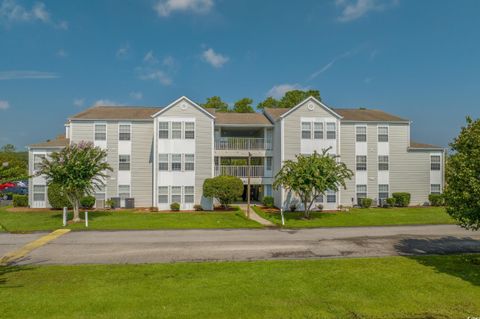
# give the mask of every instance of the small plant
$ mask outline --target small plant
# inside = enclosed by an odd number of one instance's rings
[[[394,207],[396,203],[396,199],[392,197],[388,198],[386,200],[387,206],[386,204],[387,209],[389,207]]]
[[[265,196],[262,201],[263,205],[269,208],[270,208],[274,207],[274,198],[271,196]]]
[[[28,196],[26,195],[20,195],[17,194],[13,195],[13,206],[16,207],[28,207]]]
[[[372,202],[373,202],[371,198],[363,198],[360,203],[362,208],[370,208],[372,204]]]
[[[323,211],[324,207],[323,204],[318,204],[316,207],[318,211],[321,211],[319,212]]]
[[[113,209],[114,207],[115,202],[111,199],[107,199],[109,200],[106,200],[105,205],[106,208]]]
[[[194,210],[197,211],[203,211],[203,207],[199,204],[195,204],[194,206]]]
[[[170,205],[170,209],[173,211],[179,211],[180,209],[180,204],[176,202],[175,202],[171,204]]]
[[[409,206],[411,197],[411,194],[406,192],[399,192],[391,194],[394,199],[395,198],[396,205],[400,207],[405,207]]]
[[[430,193],[429,198],[430,205],[435,206],[443,206],[444,204],[444,198],[442,194],[431,194]]]
[[[92,209],[95,204],[96,200],[94,196],[84,196],[80,201],[81,207],[85,209]]]
[[[295,212],[297,209],[297,205],[294,203],[289,206],[291,207],[289,207],[291,212]]]

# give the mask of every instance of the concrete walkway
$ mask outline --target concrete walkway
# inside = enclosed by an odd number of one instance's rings
[[[250,209],[250,219],[255,221],[263,225],[268,227],[272,227],[276,226],[275,224],[265,219],[260,216],[251,208]],[[245,212],[247,212],[247,204],[241,203],[242,204],[237,204],[240,208],[242,210]],[[253,207],[253,205],[250,206]]]

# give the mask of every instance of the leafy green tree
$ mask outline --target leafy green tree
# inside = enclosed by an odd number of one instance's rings
[[[15,146],[11,144],[7,144],[3,146],[2,146],[0,150],[2,152],[15,152],[16,150]]]
[[[285,94],[280,101],[279,106],[279,107],[284,108],[291,108],[297,105],[304,100],[309,97],[312,96],[321,101],[320,92],[317,90],[309,90],[305,91],[299,90],[293,90],[285,93]]]
[[[0,184],[27,179],[28,177],[28,161],[21,154],[14,152],[6,151],[8,152],[0,152]]]
[[[296,156],[296,161],[292,160],[285,161],[283,166],[280,171],[276,174],[273,186],[276,190],[282,187],[297,194],[304,206],[304,214],[305,218],[310,218],[310,213],[312,205],[317,197],[325,194],[327,190],[338,191],[340,187],[346,188],[346,180],[352,178],[353,173],[343,162],[337,162],[336,157],[328,154],[328,148],[320,154],[315,152],[311,155],[305,155],[301,154]]]
[[[220,204],[225,208],[243,194],[244,186],[242,181],[239,177],[223,175],[212,178],[209,178],[204,181],[203,188],[203,193],[205,197],[217,199]]]
[[[50,158],[45,158],[37,175],[45,175],[50,185],[52,183],[61,185],[61,190],[65,195],[73,207],[74,213],[74,222],[80,222],[79,210],[80,200],[87,195],[93,195],[94,192],[105,185],[104,181],[108,176],[106,171],[112,171],[110,165],[106,162],[107,152],[89,142],[82,142],[70,145],[58,152],[54,152],[50,154]]]
[[[272,97],[267,97],[264,101],[260,102],[257,106],[257,109],[271,108],[275,108],[279,106],[279,101]]]
[[[249,98],[244,98],[235,102],[233,111],[239,113],[253,113],[254,111],[253,107],[252,106],[253,100]]]
[[[454,153],[447,158],[446,173],[446,187],[444,193],[444,199],[448,214],[458,221],[459,225],[467,229],[477,230],[480,229],[480,120],[473,121],[469,116],[466,120],[466,125],[450,145],[451,149]]]
[[[228,104],[221,100],[222,99],[218,96],[214,96],[207,98],[206,103],[200,105],[205,108],[212,108],[216,109],[217,112],[228,112]]]
[[[63,192],[61,188],[61,185],[53,183],[48,184],[48,189],[47,193],[48,199],[50,206],[54,209],[61,209],[64,207],[66,207],[70,209],[73,207]]]

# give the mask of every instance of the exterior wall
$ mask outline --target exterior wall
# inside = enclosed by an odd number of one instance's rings
[[[282,125],[283,121],[278,121],[274,123],[273,140],[273,160],[272,158],[273,169],[272,176],[273,176],[272,180],[274,180],[275,176],[279,171],[282,165],[282,154],[283,150],[282,143]],[[274,204],[278,207],[282,206],[282,190],[273,190]]]
[[[132,148],[131,179],[132,183],[131,192],[132,197],[135,198],[135,205],[139,207],[148,207],[153,206],[153,191],[152,187],[153,183],[153,121],[151,122],[134,122],[132,125]]]
[[[33,163],[34,165],[34,154],[41,154],[47,156],[54,151],[57,151],[57,149],[45,148],[31,148],[28,152],[28,158],[29,162],[28,167],[29,175],[34,177],[29,178],[28,191],[28,203],[30,207],[41,208],[49,208],[51,207],[48,201],[48,192],[47,181],[44,176],[33,176],[35,173]],[[44,203],[34,203],[33,198],[33,185],[45,185],[45,199]]]
[[[355,149],[356,145],[355,128],[355,123],[342,123],[340,128],[341,132],[340,151],[340,161],[344,162],[350,170],[351,169],[355,175],[356,158],[356,154]],[[346,184],[347,188],[341,190],[340,203],[343,205],[348,206],[352,206],[352,198],[355,202],[356,192],[356,176],[354,175],[351,180],[347,180]]]

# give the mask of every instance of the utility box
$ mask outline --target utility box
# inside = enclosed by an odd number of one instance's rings
[[[135,208],[135,199],[133,198],[126,198],[125,201],[125,208],[129,208],[130,209]]]
[[[112,197],[111,199],[113,203],[113,207],[114,209],[122,207],[121,206],[121,198],[119,197]]]
[[[96,206],[95,204],[96,209],[104,209],[105,207],[105,200],[101,199],[103,200],[97,199],[96,202]]]

